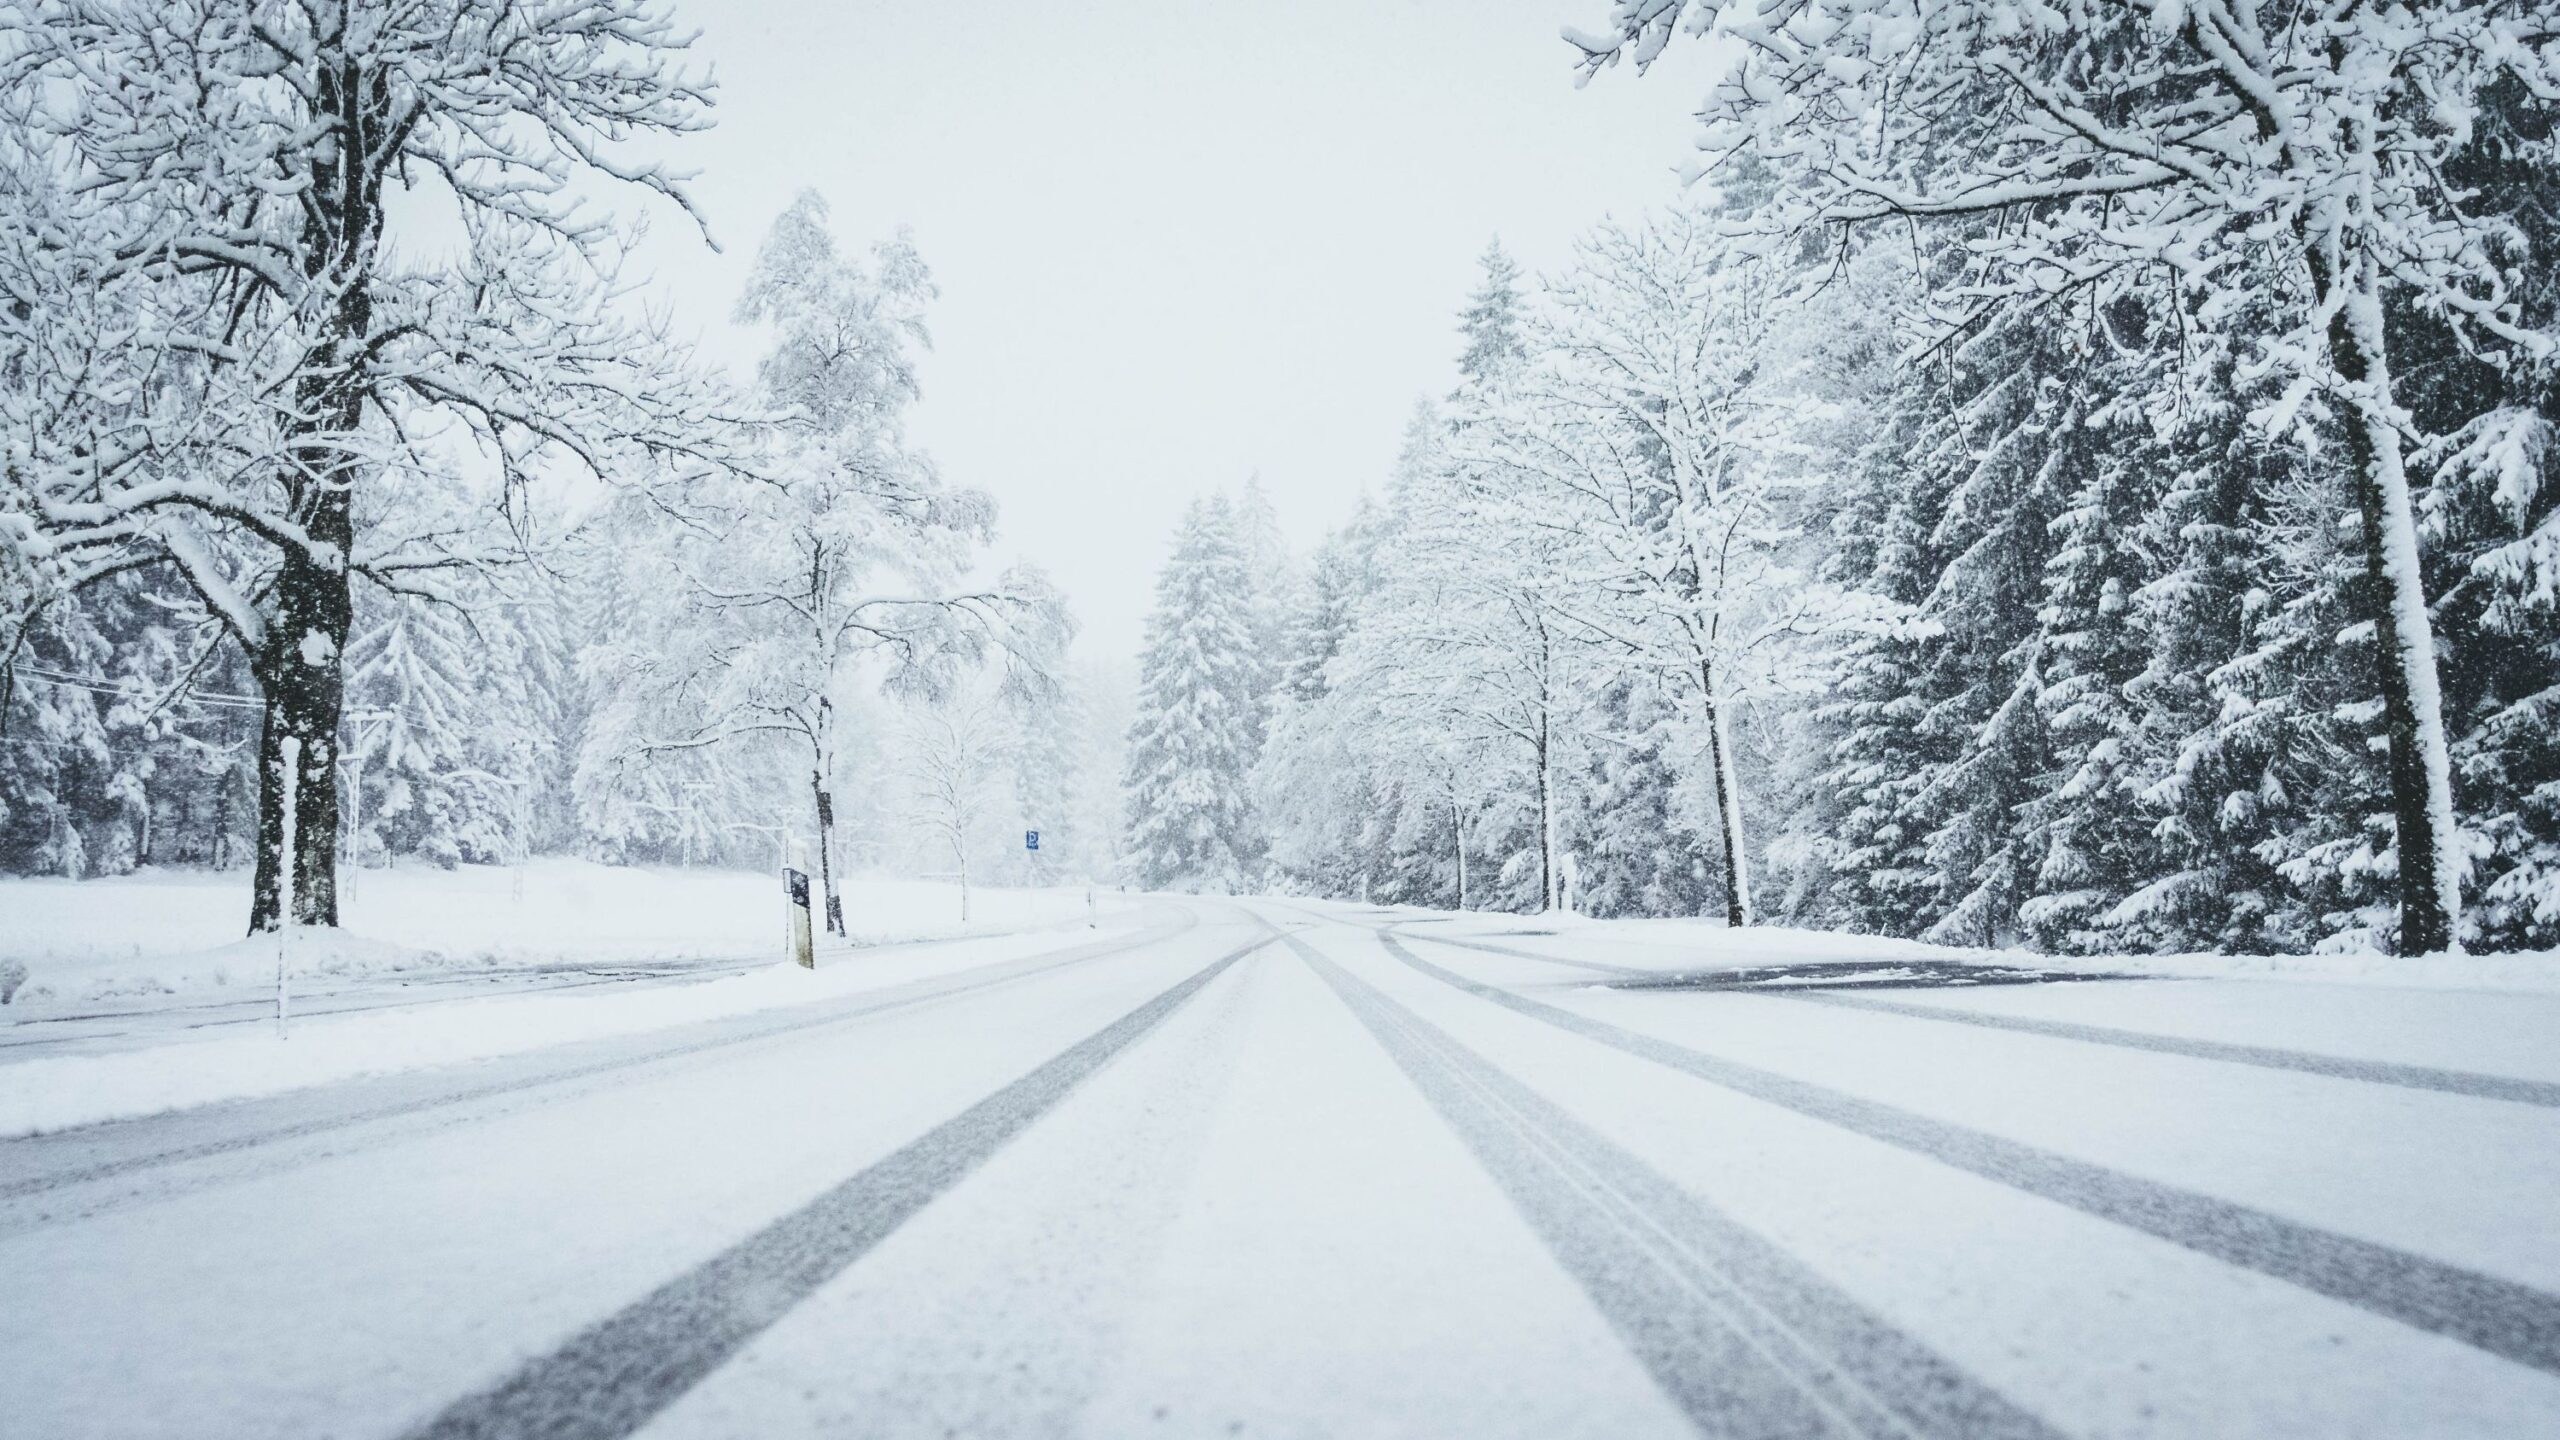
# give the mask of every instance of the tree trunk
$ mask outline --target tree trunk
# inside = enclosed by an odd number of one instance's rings
[[[2329,325],[2328,342],[2333,368],[2358,391],[2345,431],[2352,486],[2360,513],[2387,741],[2389,778],[2396,833],[2401,911],[2397,953],[2412,956],[2449,951],[2457,946],[2462,868],[2436,659],[2400,435],[2390,413],[2391,379],[2387,361],[2378,267],[2370,256],[2332,256],[2315,245],[2310,249],[2313,284],[2325,298],[2338,286],[2351,287]]]
[[[1456,909],[1463,914],[1467,909],[1467,866],[1462,809],[1453,796],[1451,804],[1453,832],[1453,852],[1455,861],[1457,894]]]
[[[817,825],[817,856],[820,873],[822,905],[825,929],[830,933],[843,934],[842,911],[838,898],[833,865],[834,840],[832,795],[821,770],[813,769],[812,783]]]
[[[1722,844],[1727,923],[1731,927],[1745,927],[1753,922],[1743,819],[1726,709],[1713,690],[1712,670],[1702,663],[1700,673],[1705,696],[1707,726]]]
[[[1539,834],[1541,873],[1541,913],[1551,912],[1558,908],[1560,901],[1558,858],[1556,800],[1551,757],[1552,742],[1546,719],[1542,714],[1536,748],[1538,775]]]
[[[343,703],[342,653],[351,618],[351,591],[345,570],[315,564],[300,550],[287,550],[277,578],[275,612],[255,667],[264,693],[264,716],[260,739],[258,840],[250,930],[273,931],[280,923],[284,830],[284,743],[289,736],[300,741],[293,832],[293,924],[331,926],[339,924],[336,872],[339,796],[335,781],[337,738]],[[321,499],[310,526],[318,539],[334,524],[341,545],[349,528],[346,490]]]
[[[336,144],[320,147],[309,181],[301,250],[305,276],[336,300],[294,387],[294,445],[283,483],[307,543],[282,543],[269,615],[251,664],[264,692],[259,775],[258,857],[253,882],[251,931],[269,930],[282,923],[280,885],[284,864],[292,864],[294,924],[337,925],[336,856],[338,837],[337,741],[343,706],[343,656],[352,616],[353,491],[364,469],[353,442],[363,428],[367,398],[367,350],[371,338],[370,271],[381,233],[381,166],[392,97],[384,72],[348,63],[320,65],[314,110],[334,131]],[[283,759],[288,736],[299,740],[292,855],[285,856]]]

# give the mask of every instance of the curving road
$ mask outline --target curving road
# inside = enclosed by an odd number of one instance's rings
[[[803,1006],[0,1144],[0,1432],[12,1436],[1877,1436],[2560,1435],[2560,999],[2252,982],[2069,981],[2025,971],[1818,962],[1737,972],[1595,930],[1493,932],[1417,913],[1262,900],[1163,902],[1122,931]]]

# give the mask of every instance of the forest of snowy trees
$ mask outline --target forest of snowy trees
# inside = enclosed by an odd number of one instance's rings
[[[287,864],[296,920],[336,924],[341,864],[502,862],[563,850],[617,860],[770,864],[796,835],[829,885],[852,864],[954,871],[1023,813],[1043,818],[1055,866],[1108,864],[1111,847],[1075,767],[1085,749],[1064,604],[1036,570],[990,563],[996,516],[986,495],[947,484],[903,432],[934,283],[904,237],[845,254],[815,194],[774,220],[736,313],[768,346],[751,379],[715,373],[670,334],[621,273],[637,215],[649,203],[691,214],[686,183],[655,154],[708,122],[709,93],[679,26],[656,5],[134,3],[0,6],[0,870],[81,877],[171,862],[247,868],[252,928],[277,923]],[[931,780],[933,741],[963,730],[973,763],[958,788]]]
[[[656,3],[0,3],[0,871],[81,876],[177,862],[243,870],[250,926],[336,923],[341,865],[509,861],[548,851],[634,861],[769,864],[797,836],[825,893],[863,865],[1228,891],[1272,887],[1422,904],[1786,923],[2065,951],[2517,948],[2560,945],[2560,153],[2560,18],[2545,4],[2023,0],[1619,0],[1603,29],[1566,35],[1586,81],[1680,52],[1711,67],[1692,181],[1669,209],[1593,226],[1568,264],[1532,278],[1495,246],[1459,319],[1457,389],[1418,405],[1379,490],[1308,555],[1292,556],[1260,484],[1195,504],[1174,535],[1131,697],[1067,657],[1073,621],[1038,569],[997,559],[993,501],[945,479],[907,433],[935,282],[904,235],[852,246],[813,193],[770,217],[734,316],[762,345],[752,375],[706,365],[624,273],[644,216],[700,218],[674,156],[710,116],[686,31]],[[1001,836],[1043,828],[1045,871]]]
[[[1722,7],[1625,0],[1607,34],[1569,34],[1594,72],[1698,36],[1721,73],[1701,114],[1699,177],[1678,209],[1592,229],[1569,266],[1532,284],[1497,247],[1463,316],[1458,391],[1417,411],[1385,487],[1298,565],[1256,569],[1249,507],[1206,502],[1186,522],[1161,585],[1132,752],[1132,857],[1151,884],[1270,885],[1424,905],[1723,917],[2072,952],[2546,947],[2560,934],[2560,299],[2557,17],[2540,7],[2161,4],[1741,0]]]

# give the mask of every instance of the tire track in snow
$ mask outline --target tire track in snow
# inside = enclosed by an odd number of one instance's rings
[[[1414,936],[1432,943],[1527,959],[1623,979],[1653,979],[1659,972],[1584,960],[1542,954],[1515,947],[1496,945],[1470,939],[1460,939],[1423,933]]]
[[[2560,1109],[2560,1083],[2441,1068],[2359,1059],[2274,1047],[2214,1041],[2063,1021],[2001,1015],[1892,1000],[1867,994],[1810,988],[1771,987],[1740,989],[1729,992],[2019,1032],[2070,1040],[2341,1079]],[[1657,972],[1547,955],[1455,937],[1418,933],[1410,937],[1436,945],[1477,950],[1595,972],[1619,978],[1649,980],[1660,978]]]
[[[508,998],[607,985],[646,988],[693,983],[749,973],[771,962],[723,963],[688,969],[656,971],[639,966],[546,967],[418,976],[386,982],[408,991],[442,986],[442,994],[407,994],[361,989],[294,995],[294,1019],[305,1019],[411,1009],[488,998]],[[263,996],[161,1007],[52,1016],[22,1020],[0,1037],[0,1055],[12,1061],[28,1053],[101,1041],[121,1041],[139,1035],[148,1040],[211,1029],[272,1023],[273,998]],[[86,1029],[60,1034],[45,1033],[44,1027],[97,1025],[116,1021],[138,1022],[123,1030]],[[108,1055],[139,1046],[122,1046],[92,1052]],[[530,975],[534,983],[512,983]]]
[[[816,1014],[756,1012],[711,1022],[718,1032],[705,1037],[693,1026],[675,1033],[693,1037],[660,1044],[667,1032],[622,1036],[561,1047],[569,1052],[607,1050],[606,1056],[553,1064],[554,1051],[497,1058],[502,1074],[475,1084],[448,1089],[447,1066],[359,1082],[367,1093],[430,1086],[429,1094],[335,1109],[284,1124],[257,1125],[256,1116],[304,1104],[330,1106],[341,1099],[333,1087],[220,1104],[221,1120],[249,1119],[247,1127],[183,1144],[149,1149],[149,1132],[165,1127],[200,1128],[207,1111],[183,1110],[0,1142],[0,1154],[15,1164],[52,1151],[68,1152],[50,1169],[0,1183],[0,1234],[86,1216],[134,1199],[165,1197],[193,1186],[162,1187],[57,1214],[24,1215],[22,1203],[53,1191],[121,1177],[489,1101],[549,1100],[573,1097],[579,1081],[851,1022],[958,997],[1166,941],[1194,928],[1198,917],[1182,911],[1183,923],[1151,928],[1133,936],[1017,959],[857,994]],[[96,1159],[85,1157],[138,1139],[145,1147],[138,1152]],[[241,1176],[228,1172],[203,1181],[210,1185]],[[540,1067],[528,1076],[519,1066]]]
[[[2044,1422],[1871,1312],[1774,1246],[1289,934],[1283,940],[1328,984],[1454,1130],[1664,1390],[1705,1433],[1765,1436],[1872,1436],[2049,1437],[2058,1434]]]
[[[934,1199],[966,1179],[980,1164],[1235,963],[1272,942],[1268,935],[1240,946],[878,1162],[519,1369],[491,1388],[466,1397],[407,1433],[409,1440],[485,1440],[538,1435],[550,1440],[616,1440],[637,1430]]]
[[[2325,1055],[2317,1053],[2166,1035],[2063,1021],[2001,1015],[1903,1002],[1867,996],[1798,990],[1754,992],[1785,999],[2050,1037],[2393,1086],[2560,1109],[2560,1084],[2480,1073]]]
[[[2560,1375],[2560,1295],[2283,1217],[1695,1050],[1484,984],[1423,960],[1381,929],[1376,937],[1397,958],[1426,976],[1530,1018],[1773,1105],[1930,1158],[1998,1183],[2544,1372]]]

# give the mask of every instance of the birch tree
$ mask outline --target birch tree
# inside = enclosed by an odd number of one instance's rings
[[[1539,311],[1534,353],[1481,424],[1461,430],[1459,462],[1494,503],[1515,505],[1514,529],[1554,532],[1575,556],[1555,602],[1566,617],[1619,649],[1624,662],[1664,676],[1704,740],[1729,925],[1753,923],[1749,853],[1733,717],[1738,706],[1816,684],[1823,641],[1885,619],[1887,606],[1823,583],[1803,569],[1805,497],[1822,475],[1801,458],[1832,400],[1821,391],[1820,347],[1793,336],[1855,344],[1858,329],[1784,300],[1779,273],[1722,249],[1711,217],[1684,209],[1633,226],[1603,225],[1582,244],[1575,265],[1549,286]]]
[[[775,341],[759,367],[762,396],[775,418],[768,445],[750,464],[698,487],[686,500],[686,531],[672,546],[674,583],[656,585],[649,615],[611,660],[626,681],[606,743],[619,763],[642,768],[676,754],[732,742],[781,740],[803,766],[828,928],[842,934],[837,789],[844,701],[867,678],[899,694],[934,696],[993,653],[1029,674],[1047,674],[1067,639],[1066,612],[1042,575],[1025,566],[982,580],[975,573],[994,531],[994,504],[981,491],[948,485],[904,434],[905,411],[919,397],[914,354],[928,339],[923,310],[934,294],[928,268],[903,234],[876,247],[867,265],[840,254],[828,229],[825,201],[806,192],[777,221],[760,252],[737,315],[770,328]],[[631,563],[663,574],[666,557],[641,553]]]
[[[1570,753],[1580,741],[1590,659],[1588,635],[1556,607],[1559,533],[1524,529],[1452,472],[1414,477],[1401,492],[1393,532],[1378,554],[1379,589],[1327,672],[1326,703],[1343,724],[1359,728],[1369,754],[1409,762],[1402,783],[1419,804],[1451,803],[1462,836],[1468,794],[1509,798],[1527,807],[1534,904],[1542,912],[1562,906]],[[1507,771],[1512,784],[1496,784],[1483,777]]]
[[[1005,799],[1003,779],[1016,750],[1011,721],[996,695],[985,685],[969,685],[942,698],[909,706],[900,724],[896,744],[896,773],[903,786],[905,819],[934,837],[951,856],[959,889],[961,923],[970,920],[971,860],[974,848]]]

